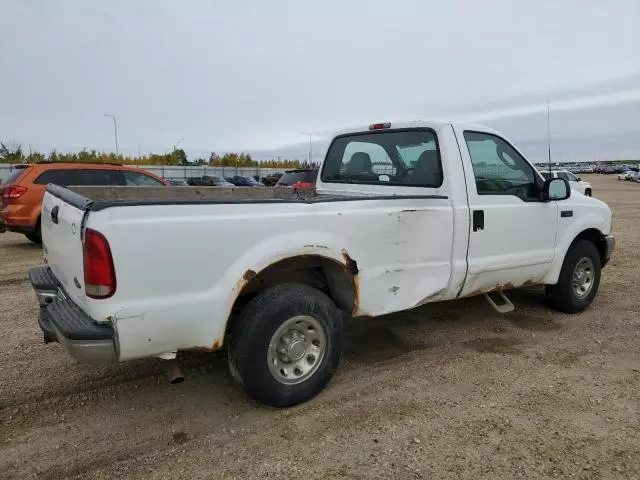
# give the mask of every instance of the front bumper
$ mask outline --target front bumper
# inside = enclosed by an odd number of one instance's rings
[[[604,244],[603,253],[603,259],[602,266],[604,267],[609,261],[611,257],[613,251],[615,247],[615,237],[612,235],[605,235],[603,238],[603,246]]]
[[[25,234],[26,233],[35,233],[36,229],[32,226],[19,225],[8,223],[4,220],[0,218],[0,233],[3,233],[7,231],[12,232]]]
[[[29,278],[36,293],[40,306],[38,317],[38,323],[44,334],[45,343],[57,342],[64,346],[72,357],[80,363],[109,363],[117,360],[115,344],[115,333],[112,325],[98,324],[71,300],[48,267],[37,267],[29,270]]]

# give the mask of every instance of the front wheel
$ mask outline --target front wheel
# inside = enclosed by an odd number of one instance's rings
[[[252,396],[262,403],[278,407],[292,406],[309,400],[318,394],[327,384],[338,367],[342,350],[343,314],[325,294],[309,286],[298,284],[282,284],[266,290],[258,295],[246,306],[232,331],[228,353],[229,368],[235,380]]]
[[[590,189],[586,189],[585,191],[585,195],[591,197],[592,195],[592,190]]]
[[[557,285],[547,285],[546,292],[551,306],[560,311],[567,313],[576,313],[584,310],[591,304],[598,290],[601,274],[601,263],[599,253],[596,247],[592,242],[585,240],[577,240],[570,248],[565,257]]]

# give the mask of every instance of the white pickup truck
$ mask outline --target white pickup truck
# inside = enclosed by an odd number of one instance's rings
[[[61,342],[79,362],[123,361],[150,356],[168,358],[185,349],[219,350],[225,345],[232,374],[251,396],[268,405],[289,406],[311,399],[326,386],[338,366],[343,343],[344,316],[373,317],[427,304],[537,284],[545,286],[550,305],[566,313],[578,312],[588,307],[598,290],[601,272],[614,247],[609,206],[598,199],[572,194],[566,179],[544,179],[514,146],[497,132],[481,126],[431,121],[401,123],[381,123],[341,132],[333,138],[318,176],[316,190],[307,194],[271,189],[76,187],[48,186],[42,209],[42,235],[47,266],[30,270],[30,278],[40,303],[39,323],[47,341]]]

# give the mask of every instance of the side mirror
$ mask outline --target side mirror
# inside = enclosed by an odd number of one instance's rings
[[[553,178],[545,181],[543,188],[543,199],[546,201],[557,201],[564,200],[570,197],[571,193],[569,182],[567,180],[559,178]]]

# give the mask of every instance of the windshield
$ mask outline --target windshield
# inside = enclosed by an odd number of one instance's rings
[[[299,182],[306,183],[315,183],[317,178],[318,170],[305,170],[303,171],[294,171],[286,172],[280,179],[277,183],[278,186],[290,186],[294,184]]]

